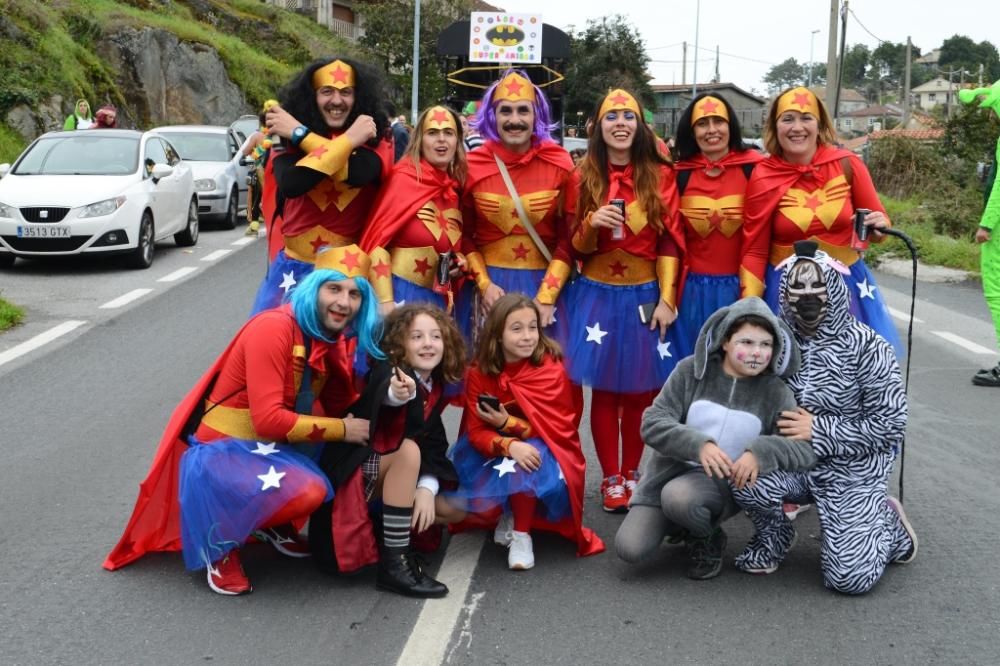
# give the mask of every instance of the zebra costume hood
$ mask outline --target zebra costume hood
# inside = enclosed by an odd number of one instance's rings
[[[735,301],[732,305],[721,308],[711,315],[702,327],[696,342],[694,354],[694,374],[696,379],[700,380],[704,378],[708,361],[711,355],[720,351],[727,331],[738,318],[748,315],[756,315],[768,321],[775,333],[773,352],[768,370],[779,377],[786,378],[797,372],[800,365],[800,354],[790,327],[773,314],[765,302],[756,296]]]
[[[840,275],[850,273],[848,268],[822,251],[818,250],[815,241],[800,241],[795,244],[796,253],[782,264],[784,268],[779,285],[779,300],[782,316],[799,340],[808,339],[816,340],[839,336],[855,320],[850,311],[850,291]],[[795,325],[795,315],[790,305],[789,292],[793,266],[802,261],[809,261],[818,266],[823,275],[827,292],[826,312],[815,335],[804,336]]]

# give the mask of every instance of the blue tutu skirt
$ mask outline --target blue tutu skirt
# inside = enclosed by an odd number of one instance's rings
[[[573,383],[588,385],[595,389],[617,393],[639,393],[660,389],[678,361],[692,352],[681,320],[677,319],[668,329],[664,342],[660,343],[658,329],[651,330],[639,320],[639,305],[658,302],[660,298],[659,286],[655,281],[633,286],[613,286],[580,277],[568,289],[566,300],[571,316],[571,332],[565,355],[568,372]]]
[[[447,310],[447,300],[445,296],[437,293],[432,290],[403,279],[395,275],[392,275],[393,294],[393,301],[398,304],[411,304],[422,303],[437,306],[443,310]]]
[[[551,522],[557,522],[572,516],[567,485],[558,462],[542,439],[534,438],[524,440],[540,451],[541,463],[539,470],[528,472],[515,463],[512,458],[499,457],[487,458],[481,455],[469,442],[467,435],[462,435],[449,453],[459,477],[459,488],[453,491],[442,491],[445,496],[454,499],[470,513],[485,513],[497,507],[509,510],[508,498],[514,494],[523,493],[537,498],[539,502],[536,511],[540,517]]]
[[[685,285],[680,303],[678,318],[683,330],[687,334],[686,349],[693,350],[702,327],[709,317],[720,308],[728,306],[739,300],[740,292],[738,275],[717,275],[694,273],[689,273],[686,278]]]
[[[251,313],[251,317],[262,311],[276,307],[282,303],[285,296],[293,291],[296,285],[300,282],[314,270],[314,264],[303,262],[287,256],[282,249],[270,265],[256,296]]]
[[[223,439],[204,444],[192,438],[190,448],[182,455],[179,478],[179,497],[183,554],[186,567],[191,570],[202,569],[244,543],[254,529],[264,523],[310,485],[321,483],[326,487],[326,501],[332,499],[334,492],[330,482],[314,462],[285,444],[267,444],[232,438]]]
[[[848,288],[850,299],[850,312],[857,319],[872,328],[892,345],[898,358],[905,357],[905,350],[890,314],[877,286],[873,275],[862,259],[850,266],[850,273],[842,276]],[[782,274],[769,264],[766,271],[765,282],[765,300],[774,312],[780,316],[779,295],[780,280]]]
[[[546,270],[512,269],[500,268],[490,266],[489,271],[490,279],[506,293],[522,293],[534,299]],[[474,308],[477,301],[475,297],[477,288],[472,280],[466,282],[456,295],[455,310],[455,319],[467,342],[473,340],[473,330],[478,323],[475,316]],[[555,322],[545,329],[545,334],[557,341],[565,350],[568,339],[569,327],[569,312],[563,295],[568,286],[566,285],[555,304]]]

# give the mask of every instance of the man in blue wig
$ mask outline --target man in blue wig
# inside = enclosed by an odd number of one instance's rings
[[[379,358],[380,326],[375,297],[367,278],[371,260],[355,245],[328,249],[317,256],[315,271],[303,280],[284,305],[252,318],[174,412],[122,538],[103,565],[112,571],[152,551],[182,551],[189,570],[207,569],[207,585],[218,594],[237,595],[253,591],[240,562],[240,547],[251,537],[271,544],[283,555],[306,558],[311,553],[297,531],[311,514],[334,496],[333,486],[317,464],[326,443],[368,444],[369,423],[348,413],[356,398],[352,361],[355,348]],[[401,449],[359,469],[357,487],[365,487],[368,475],[381,481],[385,513],[382,559],[372,547],[342,544],[362,565],[379,561],[378,588],[415,596],[443,596],[448,589],[422,572],[409,554],[409,524],[420,459]],[[363,500],[349,505],[359,520],[368,520],[363,494],[346,489],[345,496]]]

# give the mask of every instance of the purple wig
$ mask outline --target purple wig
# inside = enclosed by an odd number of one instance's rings
[[[473,119],[470,119],[470,125],[480,133],[484,138],[497,142],[501,141],[497,128],[497,122],[495,110],[492,101],[493,95],[500,82],[516,70],[509,69],[501,74],[500,78],[487,89],[482,99],[479,110]],[[553,141],[552,132],[559,127],[558,123],[552,121],[552,115],[549,103],[543,91],[539,87],[532,84],[535,90],[533,140],[538,141]],[[519,74],[530,81],[530,77],[522,70],[515,71]]]

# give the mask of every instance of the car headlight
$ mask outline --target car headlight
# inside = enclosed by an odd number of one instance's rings
[[[14,207],[8,205],[0,202],[0,217],[7,218],[13,218],[14,214]]]
[[[108,199],[85,206],[82,211],[79,217],[82,218],[97,217],[109,215],[114,212],[124,204],[126,200],[126,196],[119,196],[114,198]]]
[[[217,189],[217,185],[215,179],[198,179],[194,181],[195,191],[211,191]]]

